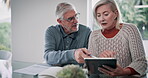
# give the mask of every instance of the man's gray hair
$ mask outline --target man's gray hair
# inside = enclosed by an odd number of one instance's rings
[[[61,2],[63,3],[59,3],[56,8],[56,13],[55,13],[57,18],[61,18],[62,19],[64,14],[68,11],[72,10],[76,11],[75,7],[71,4],[66,2]]]

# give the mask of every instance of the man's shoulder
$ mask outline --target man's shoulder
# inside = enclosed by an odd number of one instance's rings
[[[89,27],[85,26],[86,25],[79,24],[80,31],[81,30],[86,30],[91,31]]]
[[[56,35],[60,33],[60,29],[59,25],[54,25],[56,26],[53,25],[51,26],[50,26],[46,29],[46,33],[51,34],[56,34]]]
[[[59,29],[59,26],[61,25],[52,25],[47,28],[49,29]]]
[[[47,30],[48,31],[56,31],[60,30],[59,25],[52,25],[48,27]]]

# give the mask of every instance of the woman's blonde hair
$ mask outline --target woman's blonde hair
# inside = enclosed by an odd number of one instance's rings
[[[116,27],[118,29],[120,29],[119,25],[120,27],[120,23],[122,23],[121,17],[121,13],[119,8],[115,0],[99,0],[95,5],[93,9],[93,14],[95,21],[98,25],[100,25],[97,21],[96,11],[98,7],[99,7],[103,5],[109,4],[111,8],[112,11],[114,12],[116,9],[118,11],[118,15],[116,19],[117,20]]]

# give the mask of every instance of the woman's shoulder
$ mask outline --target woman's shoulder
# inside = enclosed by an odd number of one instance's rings
[[[92,31],[92,34],[99,34],[101,30],[99,29],[97,30]]]
[[[135,24],[129,23],[124,23],[122,28],[122,32],[127,33],[129,35],[130,34],[139,33],[139,29],[138,28]]]
[[[136,25],[131,23],[123,23],[123,25],[122,30],[130,32],[133,31],[137,31],[138,29]]]
[[[100,28],[99,30],[95,30],[91,32],[91,37],[95,37],[99,35],[101,32]]]
[[[137,26],[135,24],[131,23],[123,23],[123,26],[126,28],[130,29],[137,28]]]

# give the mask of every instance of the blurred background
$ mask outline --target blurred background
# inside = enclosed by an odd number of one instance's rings
[[[93,21],[92,13],[92,9],[94,5],[98,0],[11,0],[13,1],[7,0],[0,0],[0,50],[5,50],[9,51],[13,53],[13,60],[20,61],[30,62],[34,62],[39,63],[44,61],[43,57],[44,49],[44,33],[48,26],[54,25],[57,24],[55,14],[55,8],[58,3],[65,1],[65,2],[69,2],[75,5],[77,10],[81,13],[80,16],[79,22],[82,24],[86,25],[92,29],[93,30],[95,30],[99,28],[99,27],[94,24]],[[116,0],[120,8],[123,19],[124,22],[133,23],[137,26],[140,32],[143,39],[144,46],[147,57],[148,57],[148,0]]]

